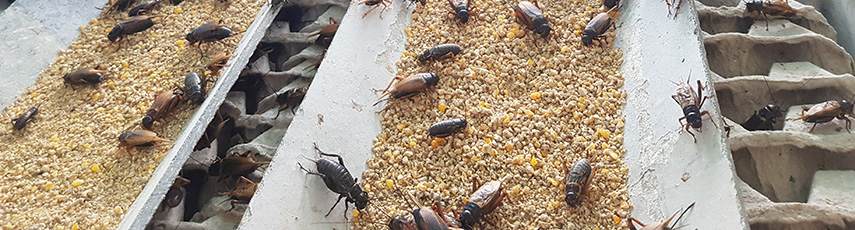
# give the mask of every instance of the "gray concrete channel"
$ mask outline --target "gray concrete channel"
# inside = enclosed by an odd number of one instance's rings
[[[624,0],[614,45],[623,49],[623,72],[627,101],[624,109],[626,161],[629,168],[629,194],[633,208],[631,216],[647,223],[663,220],[695,201],[695,207],[680,220],[680,225],[692,229],[786,229],[787,224],[802,223],[791,229],[850,229],[854,227],[855,198],[840,191],[851,188],[853,148],[843,144],[855,141],[855,136],[842,132],[843,122],[819,125],[816,135],[807,133],[802,121],[788,122],[778,128],[786,131],[748,132],[737,125],[755,110],[765,105],[770,94],[792,107],[786,117],[795,117],[803,105],[855,95],[855,66],[849,54],[855,49],[853,22],[844,12],[851,12],[855,7],[851,1],[803,1],[819,9],[814,18],[823,17],[824,24],[810,18],[800,21],[772,20],[769,25],[791,27],[782,31],[801,43],[788,43],[782,48],[828,46],[829,52],[797,60],[784,58],[765,63],[745,61],[737,69],[721,63],[734,57],[719,55],[710,45],[759,44],[779,39],[762,31],[763,21],[752,21],[746,28],[742,16],[729,17],[716,12],[744,12],[744,4],[739,1],[685,0],[676,18],[670,17],[664,1]],[[305,97],[294,115],[284,109],[282,119],[273,119],[276,109],[251,116],[244,110],[239,114],[247,126],[262,124],[274,127],[282,138],[266,157],[273,159],[263,174],[249,179],[261,182],[249,205],[240,205],[239,211],[246,210],[238,226],[229,225],[224,228],[255,229],[348,229],[341,203],[328,218],[324,216],[337,197],[315,178],[308,176],[295,165],[314,155],[313,143],[328,152],[341,153],[349,170],[357,177],[363,172],[376,136],[381,130],[379,107],[370,106],[380,97],[372,90],[385,86],[393,77],[407,38],[404,30],[412,20],[411,14],[417,5],[402,1],[393,1],[382,18],[375,16],[361,17],[370,7],[352,4],[341,19],[341,25],[320,66],[312,76],[296,76],[312,82]],[[17,84],[0,86],[0,106],[7,107],[56,57],[56,51],[67,47],[78,34],[78,29],[100,12],[91,6],[103,6],[103,0],[83,3],[55,2],[62,11],[35,11],[32,7],[46,4],[44,0],[18,0],[0,16],[0,38],[6,38],[0,44],[0,80]],[[142,229],[149,223],[178,173],[191,156],[197,141],[216,114],[237,97],[232,88],[245,71],[258,71],[258,65],[248,62],[257,45],[271,40],[306,39],[307,30],[291,33],[277,32],[274,20],[281,6],[268,3],[262,9],[240,43],[235,55],[205,102],[195,114],[126,215],[118,229]],[[697,144],[690,135],[680,131],[681,108],[671,99],[678,81],[703,81],[707,88],[703,94],[713,96],[701,109],[709,111],[717,127],[704,118],[703,132],[697,134]],[[292,68],[303,69],[313,61],[304,59],[265,68],[285,74]],[[822,158],[805,166],[794,166],[796,162],[812,160],[803,153],[820,153]],[[778,173],[776,167],[796,167],[799,172],[786,175]],[[282,82],[266,95],[296,87]],[[723,117],[735,128],[728,138],[724,131]],[[783,99],[794,92],[814,96]],[[789,161],[776,165],[760,165],[765,161]],[[805,76],[814,76],[808,87],[803,88]],[[751,93],[735,94],[750,89],[770,89]],[[779,182],[786,179],[798,181],[797,186]],[[789,153],[784,159],[766,153]],[[21,53],[33,54],[31,59],[16,57]],[[318,53],[306,47],[308,58]],[[25,37],[46,40],[24,42]],[[809,213],[804,215],[784,215],[789,212]],[[301,4],[309,1],[293,1],[285,4]],[[339,4],[332,1],[311,4]],[[208,229],[185,226],[180,229]],[[792,6],[804,7],[792,0]]]

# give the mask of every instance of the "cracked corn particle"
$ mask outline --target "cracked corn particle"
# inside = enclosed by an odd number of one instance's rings
[[[394,187],[394,184],[392,180],[388,179],[386,181],[386,186],[390,188]]]
[[[506,115],[504,115],[504,118],[502,123],[504,124],[508,124],[511,120],[510,116]]]
[[[505,150],[507,151],[511,151],[515,148],[514,147],[512,144],[508,143],[505,146]]]
[[[395,127],[400,131],[401,131],[408,126],[404,124],[399,124]]]
[[[353,211],[353,217],[355,217],[359,215],[359,211],[355,209]]]
[[[103,108],[99,108],[98,107],[97,112],[102,113],[104,113],[105,110]]]
[[[124,61],[121,63],[123,68],[128,68],[129,66],[129,64],[125,61]]]
[[[431,147],[436,148],[438,148],[440,144],[441,141],[437,139],[441,139],[439,138],[432,140],[431,143]]]
[[[532,167],[535,168],[537,168],[537,162],[536,158],[533,157],[531,160],[531,162],[530,162]]]
[[[548,179],[550,182],[551,183],[555,186],[558,186],[559,185],[559,181],[555,180],[551,178],[548,178]]]
[[[182,9],[181,8],[177,8],[173,10],[173,12],[174,14],[178,14],[182,13]]]
[[[602,146],[603,149],[608,149],[609,145],[607,143],[603,143]]]
[[[53,183],[47,182],[49,183],[47,183],[43,186],[47,189],[51,189],[53,187]]]
[[[620,159],[617,153],[614,151],[610,149],[605,149],[604,152],[605,153],[611,157],[615,160],[619,160]]]
[[[50,140],[52,142],[58,142],[59,140],[57,136],[55,135],[53,135]]]
[[[580,136],[579,139],[580,142],[586,142],[586,139],[584,137]]]
[[[111,81],[107,84],[110,86],[114,86],[115,84],[115,82]]]
[[[532,100],[539,100],[541,97],[541,93],[537,92],[534,92],[533,94],[532,92],[530,96]]]
[[[488,144],[490,144],[492,140],[491,138],[485,138],[484,141]]]
[[[448,107],[444,104],[440,104],[439,106],[438,104],[438,110],[442,111],[440,112],[445,112],[447,108]]]
[[[127,73],[123,73],[121,77],[122,79],[126,79],[128,76],[128,74]]]
[[[532,111],[527,109],[523,111],[525,112],[524,113],[527,115],[532,116],[534,115]]]
[[[589,145],[588,149],[591,150],[596,149],[596,145],[592,143],[592,144]]]
[[[94,95],[93,93],[92,100],[96,100],[99,99],[100,95],[99,93],[95,93]]]
[[[621,220],[620,217],[613,215],[612,217],[615,224],[619,224]]]
[[[77,223],[75,223],[72,227],[71,229],[74,230],[79,230],[79,227]]]
[[[504,15],[500,15],[498,18],[501,20],[505,19],[505,16]]]
[[[77,179],[73,181],[72,184],[73,187],[77,187],[83,184],[84,182],[84,181],[80,179]]]
[[[601,136],[607,140],[610,139],[610,134],[611,134],[609,130],[603,129],[598,128],[597,131]]]
[[[96,164],[97,165],[93,165],[91,168],[92,171],[94,172],[98,172],[100,171],[100,167]]]

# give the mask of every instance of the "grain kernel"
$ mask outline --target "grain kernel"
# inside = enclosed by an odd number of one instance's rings
[[[43,186],[47,189],[51,189],[53,187],[53,183],[47,182],[49,183],[47,183]]]
[[[77,179],[73,181],[72,185],[73,187],[77,187],[83,184],[84,182],[84,181],[80,179]]]
[[[609,130],[605,130],[605,129],[598,128],[597,131],[601,136],[607,140],[610,139],[610,134],[611,134]]]
[[[541,94],[539,92],[535,92],[531,94],[530,97],[533,100],[539,100],[541,98]]]

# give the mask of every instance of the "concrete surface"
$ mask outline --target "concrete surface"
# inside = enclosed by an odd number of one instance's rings
[[[625,138],[624,143],[628,152],[625,160],[629,168],[629,188],[630,200],[634,208],[631,215],[644,222],[661,221],[693,202],[697,202],[693,209],[686,214],[678,225],[693,229],[748,229],[737,195],[736,178],[729,148],[721,131],[721,123],[716,97],[712,97],[701,109],[709,111],[719,128],[714,127],[709,119],[704,116],[702,133],[695,132],[699,142],[693,143],[689,134],[679,132],[680,126],[677,120],[683,116],[681,109],[671,98],[677,87],[672,83],[691,77],[693,83],[698,78],[708,86],[708,68],[701,38],[701,31],[695,11],[696,1],[685,1],[676,19],[669,18],[666,6],[660,1],[626,1],[618,25],[616,44],[624,50],[622,71],[626,80],[624,87],[627,93]],[[711,87],[704,94],[713,93]]]
[[[328,51],[331,55],[325,57],[302,104],[285,135],[276,155],[248,208],[239,229],[327,229],[331,228],[346,229],[350,225],[344,221],[344,200],[339,204],[328,217],[324,216],[339,196],[328,190],[320,177],[309,175],[299,169],[298,162],[315,171],[315,165],[304,157],[315,160],[319,157],[311,143],[316,142],[321,150],[330,153],[341,154],[347,167],[353,176],[360,177],[365,168],[365,162],[372,154],[373,140],[381,130],[380,123],[382,117],[377,112],[383,108],[371,106],[381,96],[373,92],[372,88],[383,88],[395,75],[386,68],[394,69],[406,42],[405,27],[410,23],[412,8],[407,8],[405,1],[393,1],[381,18],[376,15],[376,10],[363,19],[362,15],[370,8],[363,5],[352,5],[348,10]],[[353,204],[345,215],[352,216]]]
[[[79,36],[79,27],[88,25],[90,19],[94,18],[101,12],[94,7],[101,7],[107,2],[104,0],[18,0],[4,11],[0,12],[0,83],[0,108],[5,108],[12,104],[18,96],[22,94],[26,88],[35,84],[37,78],[58,56],[58,52],[68,47]]]

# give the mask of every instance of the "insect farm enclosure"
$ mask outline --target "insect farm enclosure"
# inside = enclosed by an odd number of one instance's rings
[[[460,207],[461,198],[469,196],[472,175],[484,182],[497,179],[503,174],[513,174],[507,184],[511,194],[515,185],[528,194],[543,193],[544,201],[536,203],[506,204],[487,216],[488,220],[505,224],[505,228],[526,229],[508,220],[531,224],[530,228],[599,229],[617,229],[612,212],[595,212],[599,204],[583,203],[588,209],[569,209],[561,200],[563,191],[548,179],[562,183],[563,175],[546,171],[555,170],[554,161],[575,161],[582,154],[567,150],[567,158],[550,159],[551,153],[540,156],[533,165],[529,155],[517,162],[515,154],[510,154],[507,169],[495,169],[488,165],[478,166],[483,159],[502,157],[485,154],[454,155],[455,149],[477,152],[489,149],[506,152],[504,143],[513,143],[514,139],[487,135],[493,128],[490,118],[496,117],[499,125],[505,120],[504,114],[513,114],[512,121],[521,123],[544,115],[542,109],[527,116],[528,104],[557,99],[558,93],[541,92],[540,101],[532,98],[539,74],[518,81],[519,71],[507,71],[507,78],[490,78],[503,75],[479,69],[487,69],[486,49],[464,48],[461,56],[426,66],[414,65],[414,55],[438,43],[461,43],[479,47],[490,46],[463,40],[460,33],[470,40],[495,37],[492,42],[513,43],[507,47],[497,46],[498,52],[514,51],[522,60],[506,57],[503,65],[528,62],[524,58],[551,42],[559,42],[558,51],[566,45],[567,58],[604,58],[611,55],[599,48],[570,44],[576,23],[583,28],[588,17],[578,16],[578,21],[568,20],[552,28],[565,39],[543,40],[530,33],[522,38],[507,35],[515,29],[510,8],[497,1],[482,2],[484,15],[463,25],[450,16],[444,18],[446,2],[429,2],[425,8],[394,0],[380,19],[376,14],[379,9],[362,18],[369,6],[351,5],[301,108],[284,138],[277,156],[241,224],[241,229],[255,229],[267,226],[283,226],[312,229],[347,229],[352,224],[343,219],[373,221],[388,220],[384,213],[400,215],[412,207],[386,185],[388,174],[362,174],[375,160],[362,164],[374,155],[386,153],[383,146],[392,146],[391,159],[408,160],[412,168],[430,164],[408,154],[422,154],[431,148],[429,139],[423,133],[433,122],[471,114],[470,131],[447,139],[448,152],[434,151],[421,157],[443,162],[446,167],[472,167],[450,183],[442,176],[424,176],[419,172],[388,179],[396,186],[406,187],[422,204],[441,200],[447,205]],[[677,132],[680,109],[670,98],[676,87],[669,81],[678,81],[692,73],[692,79],[704,79],[705,60],[693,3],[686,1],[677,20],[668,18],[664,4],[650,1],[627,1],[618,24],[617,37],[612,44],[623,49],[621,68],[626,96],[624,141],[628,178],[624,180],[633,210],[631,215],[645,222],[664,219],[692,202],[698,202],[681,222],[696,228],[715,226],[730,229],[747,229],[736,196],[735,177],[723,132],[706,126],[697,144],[692,144],[690,136]],[[367,176],[373,201],[382,204],[397,202],[395,209],[379,210],[368,208],[354,218],[352,208],[345,213],[340,203],[328,217],[323,217],[336,201],[337,195],[329,191],[317,176],[307,175],[295,164],[300,163],[314,169],[312,163],[304,158],[317,159],[312,142],[326,152],[342,154],[346,166],[361,182]],[[385,115],[405,113],[411,116],[437,116],[429,121],[385,121],[380,111],[383,105],[370,107],[380,96],[371,89],[382,89],[394,77],[422,71],[438,72],[440,84],[423,96],[388,103],[407,109],[391,108]],[[481,95],[441,98],[444,93],[464,95],[474,91],[492,94],[491,87],[503,89],[502,82],[533,83],[530,89],[512,94],[524,106],[505,108],[503,104],[480,103]],[[594,128],[574,136],[564,133],[560,138],[602,139]],[[412,139],[399,139],[390,144],[382,142],[384,131],[387,138],[412,132]],[[574,220],[552,225],[551,216],[559,214]],[[572,119],[573,109],[566,109],[555,116]],[[705,107],[717,117],[716,103],[708,101]],[[385,225],[359,223],[363,228],[380,229]],[[610,210],[621,210],[621,206],[606,202]],[[595,180],[610,180],[602,172]],[[485,81],[470,87],[466,81]],[[662,48],[664,43],[674,43],[673,48]],[[609,196],[610,189],[595,196]],[[453,142],[467,140],[458,147]],[[533,183],[525,191],[523,183]],[[554,3],[538,2],[543,7]],[[522,148],[528,145],[521,136]],[[443,183],[451,191],[443,192]],[[626,225],[625,218],[618,225]]]
[[[833,1],[805,1],[819,11],[803,20],[770,20],[770,27],[785,24],[786,30],[762,31],[763,20],[745,19],[743,2],[732,0],[684,0],[675,18],[663,1],[622,0],[614,29],[608,29],[604,40],[588,47],[581,44],[582,31],[592,16],[602,11],[600,0],[538,1],[538,6],[549,19],[552,36],[544,39],[515,20],[513,8],[519,1],[482,0],[473,2],[475,15],[464,24],[454,17],[447,1],[416,2],[393,0],[366,14],[372,7],[353,1],[347,8],[334,39],[311,77],[307,94],[294,115],[283,109],[281,122],[269,121],[283,136],[251,202],[237,205],[234,216],[244,216],[219,228],[264,229],[385,229],[390,217],[407,214],[415,206],[394,188],[426,205],[439,201],[447,210],[460,211],[472,192],[472,178],[485,182],[509,176],[502,184],[508,195],[504,204],[483,218],[475,229],[624,229],[631,216],[647,224],[663,220],[692,203],[696,203],[676,225],[694,229],[777,229],[815,220],[806,217],[790,223],[769,213],[791,210],[809,212],[838,211],[824,226],[851,227],[849,213],[816,203],[831,200],[852,201],[835,196],[829,182],[848,178],[844,167],[833,163],[851,161],[851,135],[842,134],[843,121],[820,124],[815,135],[806,132],[803,121],[789,121],[772,131],[746,131],[738,126],[771,95],[777,99],[806,94],[787,101],[788,117],[798,116],[799,105],[810,105],[852,94],[851,25],[844,12],[853,6]],[[125,18],[125,12],[108,14],[90,8],[103,6],[103,1],[85,1],[55,15],[75,14],[63,23],[46,23],[51,35],[41,35],[20,22],[20,27],[0,27],[0,38],[17,33],[42,40],[43,46],[7,39],[0,63],[1,80],[18,84],[2,90],[5,110],[2,119],[12,119],[30,107],[39,105],[43,113],[21,133],[3,129],[0,167],[5,186],[1,188],[0,229],[35,228],[144,229],[154,214],[208,124],[223,107],[234,106],[235,85],[250,86],[244,72],[268,74],[255,63],[247,63],[253,53],[266,50],[258,44],[306,40],[308,29],[281,21],[293,11],[336,2],[230,0],[227,7],[218,1],[187,0],[177,6],[165,4],[158,9],[165,14],[152,29],[132,35],[120,50],[105,40],[108,29]],[[173,89],[190,67],[201,69],[218,51],[201,60],[195,47],[179,43],[190,29],[213,19],[222,19],[244,33],[224,41],[234,55],[202,105],[181,105],[174,114],[156,123],[154,131],[169,139],[171,150],[118,150],[116,136],[124,129],[136,129],[155,92]],[[338,205],[326,216],[338,197],[318,176],[305,174],[296,163],[316,172],[314,142],[324,152],[341,154],[345,165],[371,198],[367,208],[355,213],[353,203]],[[705,116],[695,144],[681,126],[682,109],[673,100],[679,81],[694,85],[698,79],[707,87],[703,93],[712,97],[699,109],[709,111],[712,122]],[[385,101],[373,106],[390,80],[423,72],[436,73],[440,83],[410,98]],[[584,157],[595,167],[591,188],[579,207],[571,208],[564,201],[566,168]],[[63,87],[60,76],[86,64],[99,64],[117,75],[96,86]],[[422,64],[415,58],[426,49],[443,43],[458,43],[463,51],[454,58]],[[426,129],[436,122],[456,118],[467,118],[468,128],[444,139],[429,138]],[[19,0],[0,17],[5,26],[26,15],[47,16],[27,11],[45,1]],[[321,49],[307,48],[305,52],[292,52],[287,61],[306,71]],[[28,63],[10,58],[22,49],[65,50],[57,56],[43,55]],[[784,48],[791,53],[773,57],[739,56],[754,61],[728,62],[739,49],[768,54]],[[784,176],[761,162],[785,165],[814,160]],[[820,73],[785,81],[772,77],[795,72]],[[283,92],[294,87],[289,82],[270,90]],[[34,143],[34,151],[24,152],[22,142]],[[813,49],[823,50],[820,55],[798,53]],[[734,132],[726,137],[724,117]],[[271,66],[267,72],[291,73]],[[804,152],[819,155],[822,160],[805,157]],[[313,12],[311,21],[327,21]],[[176,225],[176,229],[196,229],[190,225]],[[85,54],[87,48],[106,55]],[[811,186],[811,179],[827,182]],[[111,105],[118,96],[126,101]]]

